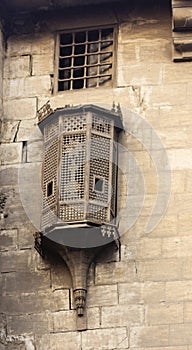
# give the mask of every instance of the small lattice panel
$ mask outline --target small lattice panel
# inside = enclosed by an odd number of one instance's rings
[[[60,110],[48,117],[47,124],[43,120],[44,146],[43,178],[42,182],[43,190],[43,205],[42,228],[44,229],[61,221],[66,222],[71,224],[76,223],[91,222],[98,224],[108,223],[115,217],[116,205],[117,151],[116,142],[116,129],[114,123],[114,119],[102,114],[92,110],[85,111],[81,108],[73,113],[64,113],[65,109],[60,112]]]
[[[114,28],[104,28],[102,29],[96,29],[63,33],[58,35],[57,46],[57,51],[56,55],[57,59],[57,70],[55,88],[57,91],[61,91],[78,89],[95,87],[111,85],[113,73],[114,57]]]
[[[73,134],[63,135],[62,142],[61,170],[61,183],[60,181],[61,189],[61,201],[72,201],[85,198],[84,197],[85,182],[84,184],[85,176],[85,168],[86,146],[86,133],[80,133],[78,134]]]

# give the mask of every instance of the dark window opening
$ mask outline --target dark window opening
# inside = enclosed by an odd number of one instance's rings
[[[113,58],[114,42],[114,28],[105,28],[107,29],[90,30],[68,33],[63,33],[59,35],[58,71],[58,75],[57,87],[58,91],[61,91],[77,89],[93,87],[98,87],[105,84],[106,85],[112,81]]]
[[[53,193],[53,181],[50,181],[47,185],[47,197],[50,197]]]
[[[94,180],[94,191],[99,192],[103,192],[104,190],[104,180],[103,178],[95,177]]]

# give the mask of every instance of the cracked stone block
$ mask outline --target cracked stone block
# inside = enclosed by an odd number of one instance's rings
[[[42,139],[42,135],[37,125],[36,124],[36,119],[32,119],[30,120],[25,120],[21,121],[21,122],[18,129],[17,138],[17,142],[26,141],[28,140],[29,142],[32,140],[40,140]]]
[[[3,121],[2,124],[1,135],[2,133],[1,140],[1,141],[6,143],[8,142],[12,142],[17,139],[17,134],[20,122],[16,121]]]

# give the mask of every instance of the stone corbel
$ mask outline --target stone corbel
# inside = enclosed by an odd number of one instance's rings
[[[179,0],[172,0],[172,18],[173,40],[173,61],[192,61],[192,0],[185,1]]]

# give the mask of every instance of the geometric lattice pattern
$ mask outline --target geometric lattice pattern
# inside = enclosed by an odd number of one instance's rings
[[[49,119],[49,123],[45,124],[43,128],[44,136],[43,188],[43,214],[42,223],[43,227],[49,226],[60,220],[70,224],[80,222],[93,222],[100,225],[104,223],[109,223],[115,215],[116,205],[115,195],[116,189],[116,177],[117,171],[116,160],[117,152],[114,146],[114,139],[116,134],[116,130],[114,126],[114,118],[109,118],[101,113],[96,113],[95,111],[87,112],[83,110],[77,112],[66,114],[59,110],[55,116]]]
[[[87,126],[87,120],[86,115],[71,115],[73,116],[68,116],[62,119],[62,131],[64,132],[75,131],[81,131],[86,130]]]
[[[110,148],[111,140],[108,138],[99,136],[92,133],[91,137],[90,154],[90,170],[89,185],[90,183],[89,192],[89,199],[96,200],[101,202],[105,205],[107,206],[109,192],[110,188],[109,183],[109,179],[110,173],[109,175],[110,165]],[[104,183],[104,187],[102,192],[95,191],[94,186],[94,178],[96,175],[99,178],[103,179]]]
[[[111,133],[111,129],[113,126],[111,121],[94,114],[93,113],[92,122],[92,129],[100,133],[110,135]]]
[[[85,168],[86,142],[86,136],[85,132],[80,134],[75,134],[63,135],[62,146],[61,175],[60,186],[61,200],[65,202],[71,200],[75,200],[84,198],[84,188]]]

